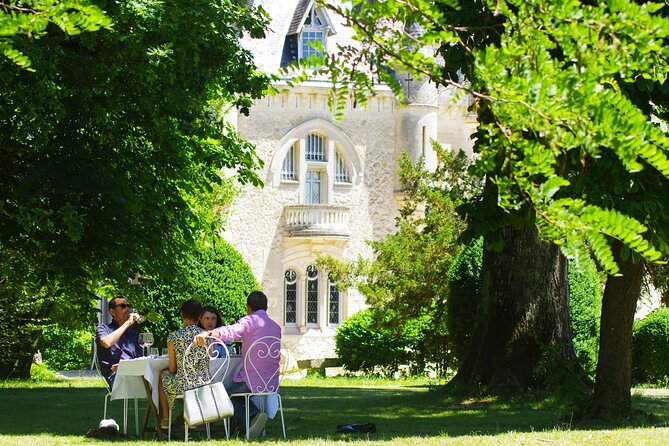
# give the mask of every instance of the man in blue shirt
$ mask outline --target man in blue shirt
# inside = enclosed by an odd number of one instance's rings
[[[102,324],[97,327],[96,341],[98,345],[97,353],[100,366],[100,371],[109,384],[111,389],[120,359],[133,359],[144,355],[139,344],[139,334],[132,326],[139,318],[138,313],[130,313],[130,307],[126,298],[122,296],[116,296],[109,300],[109,311],[113,320],[108,324]]]

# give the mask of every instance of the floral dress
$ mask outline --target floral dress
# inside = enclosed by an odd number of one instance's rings
[[[187,348],[192,342],[195,335],[203,331],[203,329],[196,325],[189,325],[169,335],[168,340],[174,344],[174,348],[177,367],[176,373],[173,374],[166,370],[162,372],[163,386],[168,398],[168,402],[171,409],[173,410],[175,398],[183,394],[185,390],[206,384],[210,381],[209,364],[209,358],[204,347],[191,347],[188,357],[189,361],[184,371],[183,357]]]

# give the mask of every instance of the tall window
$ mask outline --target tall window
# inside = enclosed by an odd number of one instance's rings
[[[347,183],[350,182],[350,177],[347,165],[345,161],[338,150],[336,150],[335,155],[335,176],[334,181],[337,182]]]
[[[340,324],[340,294],[335,282],[329,274],[328,279],[329,296],[328,313],[329,314],[328,319],[330,324]]]
[[[306,298],[307,320],[306,320],[308,324],[318,324],[318,285],[319,271],[315,266],[311,265],[307,269],[307,287],[306,285],[307,294]]]
[[[305,156],[307,161],[326,161],[325,154],[325,143],[324,138],[316,134],[312,133],[307,135],[306,142],[306,151]]]
[[[296,148],[294,144],[288,151],[285,157],[282,165],[281,176],[281,180],[296,180],[295,165],[295,156]]]
[[[285,274],[284,284],[285,304],[285,324],[293,324],[297,322],[297,276],[295,271],[291,270],[287,270]]]
[[[305,183],[306,191],[306,204],[320,204],[322,201],[322,192],[321,188],[322,184],[322,174],[320,171],[308,170],[306,173],[306,179]]]

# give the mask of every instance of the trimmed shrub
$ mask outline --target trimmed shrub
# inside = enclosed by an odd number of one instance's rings
[[[238,252],[229,244],[221,239],[212,245],[205,246],[182,266],[183,276],[166,283],[152,282],[145,287],[145,304],[148,309],[146,327],[154,333],[155,345],[164,346],[168,335],[182,326],[179,310],[182,303],[191,298],[197,299],[205,305],[209,304],[219,309],[224,324],[233,323],[246,314],[246,298],[251,291],[258,289],[258,284],[250,268]]]
[[[43,363],[51,370],[78,370],[86,368],[90,366],[92,340],[94,336],[93,328],[79,329],[57,326],[53,326],[43,331],[41,342],[41,351]]]
[[[594,376],[597,364],[599,341],[599,330],[601,310],[601,290],[600,281],[596,266],[592,259],[586,258],[577,264],[574,260],[569,263],[568,277],[570,292],[570,311],[572,327],[572,337],[577,357],[579,362],[583,368],[590,376]]]
[[[669,374],[669,308],[661,308],[652,312],[640,321],[635,321],[632,344],[633,356],[632,376],[635,383],[650,383],[665,382]]]
[[[400,365],[404,364],[409,365],[412,371],[422,370],[426,362],[418,346],[425,334],[431,327],[431,316],[427,315],[412,319],[399,326],[393,323],[393,314],[372,307],[360,311],[347,319],[337,330],[335,337],[337,354],[342,364],[347,370],[369,372],[379,371],[383,374],[389,374],[398,370]]]

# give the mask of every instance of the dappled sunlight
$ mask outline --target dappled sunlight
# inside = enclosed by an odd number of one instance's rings
[[[561,444],[578,444],[594,441],[606,444],[613,439],[622,439],[622,444],[636,436],[627,429],[605,431],[619,426],[603,426],[600,430],[586,429],[562,421],[564,416],[558,404],[534,400],[511,401],[494,398],[475,398],[455,399],[424,385],[413,383],[391,387],[389,382],[383,382],[380,388],[369,386],[357,387],[354,379],[345,387],[342,379],[333,387],[328,378],[306,380],[303,386],[298,380],[283,388],[282,392],[288,440],[282,441],[280,419],[271,420],[267,425],[267,437],[260,442],[265,444],[326,445],[360,442],[367,444],[452,444],[486,444],[494,440],[495,444],[533,444],[546,441]],[[20,386],[5,381],[0,387],[0,444],[90,444],[84,436],[87,430],[97,426],[102,416],[104,388],[88,386],[84,379],[67,382],[39,384],[25,382]],[[669,417],[669,391],[662,389],[646,389],[634,393],[635,408],[657,414],[655,427],[640,431],[651,438],[647,444],[654,444],[651,439],[660,434],[665,435]],[[374,423],[378,431],[373,434],[335,434],[338,424]],[[120,421],[122,417],[122,401],[112,401],[107,416]],[[134,415],[131,409],[128,430],[134,433]],[[244,444],[239,440],[223,441],[219,444]],[[133,444],[147,444],[130,435]],[[140,400],[140,418],[144,413],[144,402]]]

